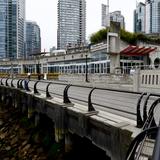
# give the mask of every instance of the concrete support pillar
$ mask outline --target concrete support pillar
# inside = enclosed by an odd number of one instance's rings
[[[24,72],[24,67],[22,63],[21,65],[21,74],[25,73]]]
[[[110,73],[115,73],[117,68],[118,70],[120,67],[120,54],[118,53],[114,54],[111,54],[110,57]]]
[[[35,127],[37,127],[40,121],[40,117],[39,113],[36,113],[35,116]]]
[[[27,110],[25,104],[22,104],[22,112],[23,114],[26,113]]]
[[[138,92],[140,91],[140,69],[136,69],[133,75],[133,91]]]
[[[64,133],[62,128],[58,127],[55,123],[55,140],[57,143],[61,141],[64,137]]]
[[[40,72],[42,75],[44,73],[43,68],[43,63],[41,63]]]
[[[67,133],[66,135],[65,133],[65,152],[67,153],[71,151],[73,147],[73,139],[71,133]]]
[[[37,71],[37,65],[35,63],[34,67],[35,65],[35,72],[34,72],[36,75]]]
[[[116,68],[120,68],[120,39],[118,35],[118,33],[108,33],[107,38],[107,52],[110,53],[110,73],[114,73],[116,72]]]
[[[34,111],[32,107],[28,107],[28,118],[30,119],[33,115]]]

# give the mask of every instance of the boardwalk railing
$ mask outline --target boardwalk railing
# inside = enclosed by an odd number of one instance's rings
[[[11,87],[26,91],[46,98],[61,99],[63,103],[77,105],[82,108],[86,107],[86,112],[104,112],[102,113],[108,112],[120,116],[122,116],[128,119],[133,120],[137,123],[137,128],[142,128],[142,132],[132,142],[127,155],[127,160],[138,159],[144,154],[143,149],[148,141],[149,141],[156,137],[153,133],[157,133],[158,129],[157,125],[157,121],[159,121],[159,117],[154,116],[160,114],[155,111],[160,102],[160,95],[158,94],[148,93],[134,92],[121,90],[101,88],[94,88],[87,86],[74,85],[64,82],[52,81],[54,82],[48,81],[42,81],[22,79],[0,78],[0,85],[7,87]],[[154,154],[158,156],[156,151],[159,146],[157,143]],[[156,139],[160,139],[158,135]],[[148,144],[152,144],[156,141],[152,141],[153,143]]]
[[[143,124],[142,131],[132,142],[128,150],[127,157],[126,155],[126,160],[131,160],[152,159],[152,157],[153,155],[155,160],[160,160],[158,159],[157,159],[160,155],[158,152],[159,148],[159,134],[158,129],[159,131],[160,122],[158,126],[156,122],[155,121],[155,116],[154,114],[156,113],[155,110],[158,106],[160,103],[160,98],[156,99],[152,104],[148,112],[148,113],[149,114],[145,113],[147,109],[146,104],[150,96],[152,96],[152,94],[149,94],[146,99],[143,110],[144,112],[144,121],[145,123]],[[155,141],[156,141],[156,145],[155,145]],[[154,148],[154,144],[155,146]],[[154,151],[154,155],[153,153]],[[158,135],[157,133],[158,132]]]
[[[148,113],[147,112],[150,108],[152,104],[156,99],[160,97],[160,95],[158,94],[143,93],[139,92],[135,92],[120,90],[113,89],[97,88],[87,87],[89,86],[72,85],[65,82],[60,82],[42,81],[22,79],[1,78],[0,80],[0,84],[8,87],[12,87],[25,90],[25,91],[32,92],[35,94],[41,94],[45,96],[47,98],[59,98],[63,100],[63,103],[68,103],[79,104],[83,105],[88,106],[87,111],[101,111],[113,113],[113,114],[125,117],[136,121],[137,125],[137,127],[142,128],[146,120],[147,115]]]

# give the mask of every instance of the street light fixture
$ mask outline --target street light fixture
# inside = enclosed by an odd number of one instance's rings
[[[85,74],[86,72],[85,77],[85,81],[88,82],[89,82],[88,77],[88,63],[87,65],[88,61],[88,55],[86,53],[85,57],[86,55],[86,66],[85,70],[86,68]]]
[[[42,79],[41,78],[41,74],[40,76],[41,73],[40,66],[40,57],[41,55],[45,55],[47,53],[45,52],[39,52],[41,53],[31,54],[31,55],[36,57],[36,58],[38,61],[36,65],[37,72],[38,76],[38,80]]]
[[[86,68],[85,74],[86,72],[85,77],[85,82],[89,82],[88,77],[88,54],[90,50],[90,43],[87,48],[87,51],[85,57],[86,55],[86,67],[85,70]]]

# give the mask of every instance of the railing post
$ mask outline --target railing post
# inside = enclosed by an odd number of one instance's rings
[[[1,85],[3,85],[3,81],[2,83],[3,78],[1,78]]]
[[[36,81],[35,85],[34,83],[34,94],[38,94],[39,93],[36,87],[38,86],[36,85],[40,82],[39,81]]]
[[[30,80],[26,81],[26,79],[24,83],[25,83],[25,87],[26,91],[30,91],[29,87],[28,86]]]
[[[147,118],[147,104],[149,99],[151,95],[150,93],[149,93],[146,98],[144,103],[143,110],[143,125],[146,120]]]
[[[148,127],[153,126],[153,123],[155,127],[156,125],[154,118],[154,110],[158,103],[160,103],[160,98],[159,98],[153,102],[149,110],[148,116],[144,124],[143,129],[143,130],[147,128],[148,126],[150,126]]]
[[[21,83],[25,80],[23,79],[21,79],[19,87],[21,88],[19,89],[23,89],[23,84]]]
[[[11,87],[14,87],[13,82],[14,79],[12,79],[11,82]]]
[[[71,102],[68,97],[68,90],[71,85],[70,84],[66,86],[64,90],[63,99],[63,103],[71,103]]]
[[[133,141],[131,143],[127,152],[126,157],[125,159],[128,160],[134,160],[135,154],[138,154],[136,152],[137,148],[140,143],[144,138],[145,137],[157,132],[158,131],[158,127],[152,127],[154,128],[150,128],[143,131],[135,137]]]
[[[21,88],[20,87],[19,83],[21,79],[20,78],[17,82],[17,88]]]
[[[89,94],[88,99],[88,111],[95,111],[94,107],[93,106],[91,101],[91,97],[92,93],[96,88],[92,88],[92,89]]]
[[[140,128],[143,126],[143,121],[141,115],[140,106],[143,96],[147,93],[142,93],[139,99],[138,98],[137,107],[137,127]]]
[[[48,84],[46,88],[46,98],[52,98],[48,90],[50,85],[53,83],[52,82],[48,83]]]
[[[5,85],[8,86],[9,86],[7,81],[8,81],[9,78],[6,78]]]
[[[152,159],[155,160],[160,160],[160,125],[158,128],[158,131],[155,144],[154,148],[153,155]]]

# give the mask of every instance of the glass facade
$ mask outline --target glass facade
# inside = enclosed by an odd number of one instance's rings
[[[152,25],[151,30],[152,28],[151,32],[154,33],[160,33],[160,0],[156,0],[154,1],[153,1],[152,6],[151,10],[152,8],[152,13],[151,18],[152,20],[151,27]]]
[[[40,53],[41,51],[41,40],[40,31],[40,27],[34,22],[28,22],[30,21],[26,22],[26,37],[25,35],[26,39],[26,48],[25,46],[26,52],[26,57],[28,57],[28,56],[33,54]]]
[[[6,48],[6,38],[7,32],[6,28],[7,30],[6,26],[7,22],[7,18],[5,17],[7,17],[8,9],[8,1],[6,0],[0,0],[0,58],[5,58],[6,56],[6,51],[7,53]]]
[[[85,43],[86,29],[86,4],[85,0],[59,0],[58,3],[58,21],[57,40],[57,48],[60,49],[66,49],[66,46],[69,45]]]
[[[146,13],[145,11],[146,17],[146,33],[160,33],[160,0],[146,0]]]
[[[144,34],[145,30],[145,4],[140,2],[137,6],[136,10],[134,12],[134,32],[137,32],[135,33],[139,32],[143,32]]]
[[[18,22],[16,23],[18,23],[17,30],[17,39],[18,37],[17,43],[18,41],[17,50],[17,58],[23,58],[24,56],[24,51],[25,53],[24,46],[24,37],[25,31],[24,33],[25,29],[24,31],[25,27],[25,0],[14,0],[17,1],[17,8],[18,6],[17,10],[18,14],[17,13],[17,18]]]
[[[147,33],[147,34],[151,33],[151,13],[152,15],[151,9],[151,5],[150,1],[146,1],[145,12],[145,33]]]
[[[116,12],[111,12],[110,15],[110,21],[117,22],[119,22],[121,27],[121,29],[125,29],[125,22],[124,17],[121,13],[121,11],[114,11]]]
[[[143,32],[147,34],[151,34],[155,35],[160,33],[160,0],[146,0],[144,5],[141,1],[139,4],[138,3],[136,10],[134,12],[134,31],[137,32]]]
[[[14,59],[18,58],[23,57],[24,53],[24,29],[25,11],[25,0],[0,0],[0,58],[7,58]]]

